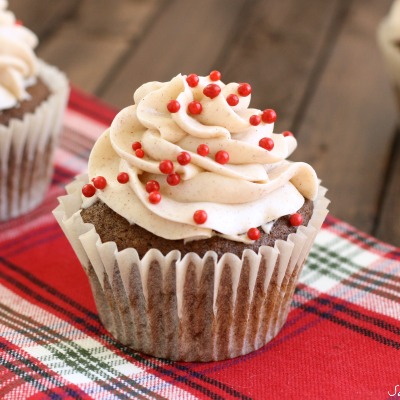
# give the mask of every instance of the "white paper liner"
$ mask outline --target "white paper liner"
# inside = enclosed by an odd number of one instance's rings
[[[12,119],[8,126],[0,125],[0,221],[11,219],[27,212],[36,207],[43,199],[51,179],[53,170],[53,154],[61,128],[63,113],[65,109],[69,93],[69,84],[64,74],[54,67],[48,65],[41,61],[39,67],[39,76],[48,87],[52,94],[35,109],[33,113],[27,113],[22,120],[18,119]]]
[[[321,187],[308,225],[299,227],[296,233],[290,235],[286,241],[277,240],[274,248],[267,246],[260,247],[258,254],[251,250],[245,250],[241,259],[230,253],[226,253],[218,260],[215,251],[208,251],[201,259],[196,253],[188,253],[182,259],[179,251],[172,251],[164,257],[159,250],[151,249],[140,259],[135,249],[131,248],[118,252],[115,242],[102,243],[92,224],[84,223],[80,215],[82,202],[81,189],[88,179],[86,175],[81,175],[67,187],[68,195],[59,198],[60,203],[53,213],[71,244],[89,278],[100,317],[104,325],[118,340],[138,351],[158,357],[186,361],[206,361],[227,359],[246,354],[263,346],[279,332],[287,317],[297,280],[313,242],[328,212],[329,200],[325,198],[326,189]]]
[[[391,33],[391,28],[388,19],[384,19],[378,28],[377,33],[378,43],[385,60],[387,70],[391,81],[394,86],[395,92],[397,96],[399,111],[400,109],[400,46],[396,44]]]

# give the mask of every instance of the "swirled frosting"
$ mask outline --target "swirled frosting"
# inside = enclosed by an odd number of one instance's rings
[[[33,84],[36,80],[38,68],[38,61],[36,56],[33,51],[38,42],[37,37],[29,30],[16,21],[14,14],[7,10],[7,1],[0,0],[0,111],[14,107],[22,100],[29,98],[26,88]]]
[[[99,176],[106,177],[107,185],[103,190],[98,190],[93,198],[84,200],[84,207],[90,206],[97,197],[132,224],[137,224],[156,235],[170,240],[179,239],[193,240],[218,235],[237,241],[251,242],[246,233],[249,228],[262,226],[284,215],[294,213],[303,206],[304,198],[315,199],[318,187],[318,179],[311,166],[301,162],[290,162],[286,160],[298,144],[293,136],[273,133],[273,123],[262,122],[255,126],[249,123],[250,116],[261,115],[261,111],[249,107],[251,96],[238,96],[240,102],[234,106],[229,105],[226,99],[229,94],[237,94],[239,85],[235,83],[212,82],[209,77],[199,77],[199,84],[194,87],[189,86],[185,76],[179,75],[167,83],[153,82],[142,85],[134,94],[134,104],[122,110],[115,118],[111,126],[97,141],[90,155],[88,170],[90,179]],[[159,165],[162,160],[173,161],[174,172],[180,176],[180,184],[171,187],[166,180],[167,176],[160,171]],[[156,204],[150,203],[145,183],[155,179],[160,186],[161,201]],[[204,96],[203,89],[210,83],[217,84],[222,90],[215,98]],[[197,224],[193,217],[196,210],[205,210],[208,219],[203,224]],[[202,104],[202,112],[194,115],[188,111],[188,104],[196,100]],[[215,154],[222,150],[229,154],[229,162],[223,165],[215,160]],[[271,138],[274,143],[273,149],[269,151],[259,145],[261,138]],[[190,154],[190,163],[182,165],[176,160],[181,151]],[[179,111],[171,113],[167,108],[169,100],[177,100],[180,105]],[[142,158],[137,156],[132,148],[133,142],[140,142],[144,153]],[[120,172],[126,172],[130,180],[123,185],[115,179]],[[197,154],[199,144],[207,144],[210,153],[206,156]]]
[[[389,13],[387,17],[387,23],[388,35],[391,40],[398,42],[400,41],[400,2],[399,0],[395,0],[392,5]]]

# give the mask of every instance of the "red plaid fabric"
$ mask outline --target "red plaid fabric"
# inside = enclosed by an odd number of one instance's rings
[[[86,277],[71,248],[51,213],[57,204],[56,197],[64,194],[64,186],[78,173],[85,171],[88,155],[95,140],[110,123],[116,111],[73,89],[66,115],[62,137],[56,154],[54,179],[45,201],[30,214],[0,225],[0,397],[5,399],[46,398],[100,399],[151,398],[186,399],[316,399],[391,398],[400,391],[400,250],[377,240],[330,216],[317,239],[301,277],[286,325],[274,340],[258,351],[232,360],[212,363],[177,363],[153,358],[133,351],[113,339],[100,323]]]

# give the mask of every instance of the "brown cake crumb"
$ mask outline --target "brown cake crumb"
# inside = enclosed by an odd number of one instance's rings
[[[214,250],[220,258],[226,252],[233,253],[240,257],[245,249],[251,249],[257,252],[259,247],[263,245],[274,246],[275,241],[279,239],[286,240],[289,234],[296,232],[297,228],[290,225],[289,220],[289,216],[284,216],[275,221],[270,234],[266,234],[260,226],[261,235],[260,239],[251,244],[247,244],[233,241],[217,236],[207,239],[191,241],[185,244],[183,240],[168,240],[157,236],[137,225],[130,225],[128,221],[112,210],[105,204],[100,201],[81,211],[81,215],[84,222],[93,224],[103,243],[110,241],[115,241],[119,251],[131,247],[135,248],[141,258],[150,248],[157,248],[164,256],[173,250],[179,250],[183,256],[190,252],[195,252],[201,257],[209,250]],[[313,202],[306,199],[302,208],[298,212],[303,216],[303,225],[307,225],[312,214],[313,210]]]
[[[20,102],[17,106],[6,110],[0,110],[0,125],[8,126],[10,119],[22,119],[27,113],[31,113],[44,101],[48,98],[51,93],[48,87],[42,80],[38,79],[36,83],[25,90],[30,94],[31,98]]]

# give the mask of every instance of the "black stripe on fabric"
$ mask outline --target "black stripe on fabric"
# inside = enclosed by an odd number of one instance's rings
[[[68,395],[75,399],[81,399],[84,392],[78,388],[79,392],[70,387],[65,387],[64,383],[57,380],[57,374],[54,376],[44,370],[9,346],[4,342],[0,340],[0,350],[5,351],[17,360],[26,366],[32,371],[46,379],[57,388],[61,388]],[[46,387],[29,375],[28,372],[23,370],[11,362],[2,360],[1,365],[5,367],[41,391],[46,391],[53,396],[52,398],[63,398],[65,397],[53,392],[53,390]]]
[[[230,387],[214,379],[205,376],[182,365],[178,365],[170,361],[158,359],[154,362],[144,357],[105,334],[100,331],[99,328],[93,325],[85,318],[79,317],[73,313],[43,297],[22,283],[0,271],[0,276],[15,287],[22,291],[26,295],[68,317],[76,324],[81,326],[87,331],[99,337],[128,356],[148,367],[196,390],[213,399],[224,399],[223,397],[196,383],[191,381],[186,378],[160,366],[160,363],[171,366],[192,376],[204,382],[212,385],[222,390],[231,396],[245,400],[250,400],[250,398]],[[28,279],[34,284],[44,289],[54,296],[81,312],[101,326],[102,326],[98,316],[65,295],[16,265],[0,256],[0,262],[7,267]]]
[[[360,326],[346,320],[335,315],[334,314],[335,311],[341,311],[340,309],[341,307],[333,307],[333,310],[330,312],[322,311],[317,308],[317,306],[312,306],[308,303],[304,304],[295,300],[293,302],[294,306],[312,314],[313,314],[337,324],[376,341],[381,344],[400,350],[400,342],[394,340],[386,337],[371,330]],[[378,323],[384,324],[384,321],[377,319]],[[357,319],[356,313],[352,316]],[[343,305],[344,310],[348,308]],[[315,301],[316,297],[312,300]],[[339,306],[336,303],[335,306]]]

